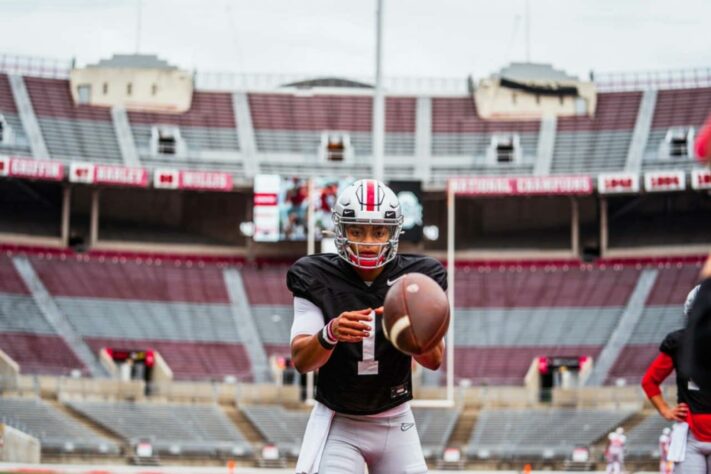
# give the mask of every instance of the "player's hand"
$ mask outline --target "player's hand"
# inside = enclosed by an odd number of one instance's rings
[[[663,417],[669,421],[678,421],[682,422],[685,421],[689,412],[687,403],[680,403],[666,412]]]
[[[373,312],[371,308],[361,310],[344,312],[334,319],[331,328],[333,334],[339,342],[354,343],[361,342],[363,338],[367,338],[370,334],[370,326],[363,322],[372,320],[370,313]]]

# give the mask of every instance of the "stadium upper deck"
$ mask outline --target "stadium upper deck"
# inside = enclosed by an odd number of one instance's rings
[[[5,130],[12,130],[12,137],[0,141],[0,154],[33,156],[67,162],[84,161],[155,168],[170,167],[183,169],[216,170],[231,173],[237,182],[250,183],[254,174],[315,175],[335,174],[362,177],[371,174],[372,89],[332,87],[309,89],[283,86],[287,78],[265,77],[261,84],[250,85],[248,81],[226,86],[223,78],[219,92],[213,90],[218,75],[199,75],[190,110],[180,114],[133,112],[120,114],[108,107],[73,104],[69,89],[68,68],[45,69],[4,55],[0,65],[0,108]],[[711,74],[705,71],[693,81],[648,81],[645,87],[629,76],[627,83],[614,76],[598,83],[597,108],[593,116],[563,117],[549,124],[539,119],[496,121],[481,119],[472,96],[466,92],[467,82],[428,82],[400,93],[395,82],[386,100],[385,179],[417,179],[430,186],[441,186],[447,178],[464,175],[502,175],[595,174],[603,172],[641,172],[658,169],[686,170],[695,167],[693,157],[684,150],[668,151],[671,141],[701,125],[711,107]],[[348,152],[341,163],[324,159],[323,148],[332,133],[345,138]],[[515,159],[497,159],[496,138],[502,136],[515,142]],[[171,150],[154,145],[156,129],[169,127]],[[450,87],[444,91],[435,86],[443,84]]]

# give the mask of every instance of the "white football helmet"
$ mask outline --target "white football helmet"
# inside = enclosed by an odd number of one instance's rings
[[[398,198],[394,192],[380,181],[368,179],[363,179],[355,182],[346,188],[338,198],[333,209],[333,216],[336,248],[339,256],[356,267],[366,269],[372,269],[382,267],[396,256],[399,237],[402,231],[403,217]],[[345,228],[352,225],[386,225],[390,231],[390,236],[387,242],[381,243],[369,243],[365,244],[349,240]],[[379,246],[380,249],[376,255],[361,255],[360,245],[366,245],[370,247]]]
[[[691,309],[696,298],[698,292],[700,288],[700,284],[694,287],[688,294],[684,304],[684,316],[688,318]]]

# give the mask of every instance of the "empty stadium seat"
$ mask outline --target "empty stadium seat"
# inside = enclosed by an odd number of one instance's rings
[[[118,454],[120,450],[116,443],[94,432],[42,400],[33,398],[22,398],[0,397],[0,422],[6,423],[39,439],[43,451],[54,452],[79,452],[97,454]]]
[[[251,445],[235,427],[217,405],[185,405],[153,403],[70,401],[68,405],[109,430],[120,435],[124,440],[132,444],[141,439],[151,439],[154,451],[165,454],[210,455],[231,455],[244,456],[252,453]]]
[[[590,446],[618,426],[634,412],[626,410],[558,409],[483,410],[480,414],[467,447],[468,456],[480,458],[494,457],[512,459],[537,459],[564,458],[570,456],[574,448],[580,446]]]

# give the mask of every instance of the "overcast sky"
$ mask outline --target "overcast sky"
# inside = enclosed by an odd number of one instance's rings
[[[0,0],[0,53],[69,59],[75,56],[80,64],[92,63],[116,53],[135,53],[140,10],[140,52],[157,54],[180,67],[208,71],[226,71],[256,73],[328,73],[361,77],[373,74],[376,0]],[[711,0],[530,0],[530,48],[532,61],[550,63],[573,74],[586,76],[589,70],[605,72],[711,67]],[[486,76],[512,61],[525,59],[525,0],[384,0],[384,74],[388,76],[443,77]]]

